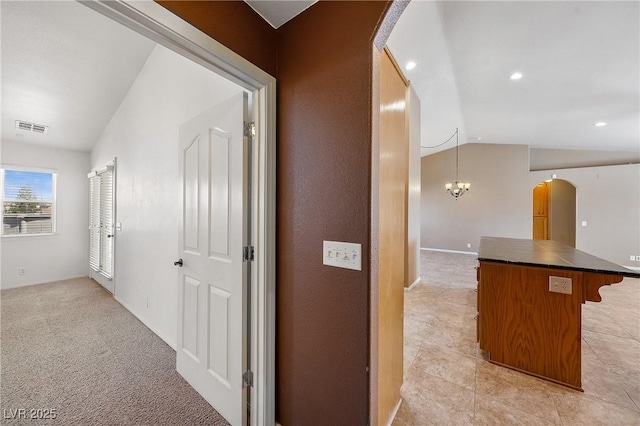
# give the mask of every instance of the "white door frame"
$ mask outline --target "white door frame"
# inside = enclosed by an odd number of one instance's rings
[[[270,75],[188,23],[151,0],[119,1],[78,0],[83,4],[191,60],[236,83],[253,93],[253,120],[256,125],[257,134],[254,140],[252,196],[252,236],[255,249],[255,259],[252,266],[251,299],[251,367],[253,374],[253,386],[250,391],[252,425],[275,425],[275,215],[276,80]]]

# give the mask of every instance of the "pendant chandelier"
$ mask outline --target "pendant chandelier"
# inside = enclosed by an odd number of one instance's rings
[[[456,128],[455,137],[456,135],[456,170],[455,179],[453,183],[446,183],[445,186],[446,191],[450,193],[456,200],[469,190],[471,185],[470,183],[466,183],[460,182],[458,178],[459,160],[458,132],[458,128]]]

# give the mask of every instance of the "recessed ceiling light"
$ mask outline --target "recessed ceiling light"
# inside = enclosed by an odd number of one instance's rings
[[[510,79],[514,80],[518,80],[522,78],[524,76],[519,72],[514,72],[510,77]]]
[[[406,71],[407,70],[411,70],[415,68],[417,64],[413,61],[409,61],[405,66]]]
[[[603,127],[607,125],[607,123],[605,122],[598,122],[594,124],[594,126],[599,127]]]

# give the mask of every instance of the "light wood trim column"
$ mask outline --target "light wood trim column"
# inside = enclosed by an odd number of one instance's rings
[[[400,403],[400,390],[403,380],[403,322],[407,224],[406,202],[408,167],[407,96],[407,83],[399,71],[389,52],[385,49],[381,54],[380,77],[380,137],[379,170],[379,295],[377,364],[378,420],[378,425],[387,425],[391,423]]]

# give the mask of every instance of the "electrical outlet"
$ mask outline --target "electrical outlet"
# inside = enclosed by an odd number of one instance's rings
[[[572,279],[570,278],[563,277],[549,276],[549,291],[551,292],[567,294],[572,294]]]
[[[27,268],[25,267],[19,267],[18,270],[18,274],[21,275],[26,275],[27,273]]]
[[[636,260],[636,256],[632,255],[630,255],[630,259],[631,261],[635,261]]]
[[[467,246],[467,248],[471,248],[471,243],[468,243]]]
[[[636,260],[635,258],[636,261],[640,261],[640,256],[636,256]]]

